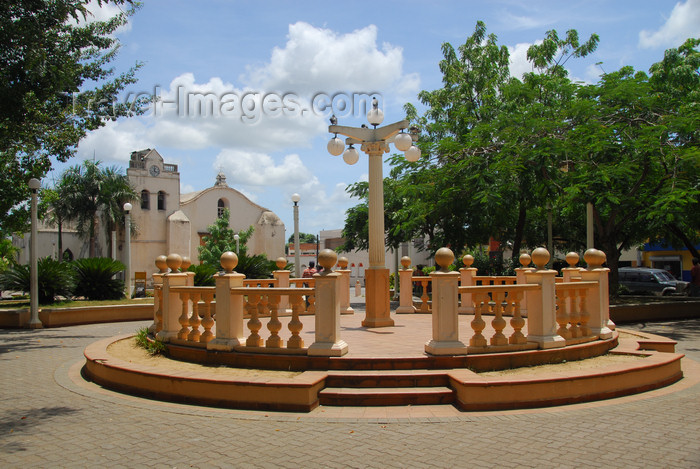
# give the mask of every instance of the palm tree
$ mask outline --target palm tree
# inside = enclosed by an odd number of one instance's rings
[[[100,219],[101,213],[108,228],[114,227],[123,216],[122,206],[126,201],[136,201],[137,195],[126,175],[121,173],[117,167],[111,167],[101,170],[99,161],[95,162],[86,159],[82,166],[78,165],[70,168],[64,172],[59,183],[61,197],[69,208],[70,218],[77,222],[76,228],[80,237],[89,239],[89,257],[96,257],[96,243]]]
[[[71,216],[70,209],[62,193],[62,189],[59,182],[54,188],[45,188],[41,190],[41,204],[45,206],[46,216],[45,220],[49,226],[57,226],[58,230],[58,257],[59,263],[63,258],[63,246],[62,239],[63,227],[66,222],[70,220]]]

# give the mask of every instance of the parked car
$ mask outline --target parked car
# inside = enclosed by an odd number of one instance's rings
[[[687,288],[688,282],[676,280],[669,272],[661,269],[638,267],[624,267],[619,269],[619,283],[628,289],[630,293],[643,294],[653,294],[659,296],[664,296],[678,293],[682,294],[687,292]]]

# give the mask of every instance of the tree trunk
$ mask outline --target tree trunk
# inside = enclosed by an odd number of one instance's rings
[[[513,242],[513,247],[512,258],[517,260],[519,258],[524,229],[526,221],[526,216],[527,214],[523,203],[520,201],[519,207],[519,211],[515,234]]]
[[[606,238],[599,237],[603,250],[606,255],[606,262],[607,266],[610,270],[609,283],[609,291],[611,296],[617,296],[619,280],[619,261],[621,254],[614,240]]]
[[[690,253],[691,253],[692,257],[700,259],[700,254],[693,244],[683,231],[675,224],[667,224],[666,227],[676,236],[681,240]]]

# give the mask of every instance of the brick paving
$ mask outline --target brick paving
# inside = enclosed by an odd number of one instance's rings
[[[429,412],[416,408],[344,408],[331,415],[329,409],[319,408],[311,414],[299,414],[227,410],[156,402],[106,391],[90,383],[81,383],[77,375],[84,346],[99,339],[135,331],[149,322],[135,322],[37,330],[0,330],[0,467],[272,467],[525,467],[550,468],[583,467],[700,467],[700,385],[687,378],[669,388],[614,400],[555,408],[502,412],[461,413],[448,406],[433,406]],[[700,320],[626,326],[679,339],[679,350],[700,362]],[[686,360],[686,373],[698,375],[699,364]]]

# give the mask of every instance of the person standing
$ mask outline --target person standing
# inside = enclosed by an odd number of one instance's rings
[[[692,263],[693,265],[690,271],[691,281],[689,286],[690,290],[689,292],[689,296],[694,297],[700,297],[700,260],[697,258],[693,258]]]

